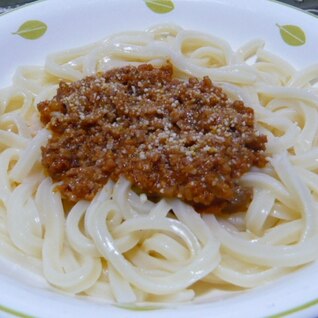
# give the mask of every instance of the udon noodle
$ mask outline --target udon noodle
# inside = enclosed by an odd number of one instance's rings
[[[318,90],[314,83],[318,78],[318,65],[298,71],[286,61],[264,49],[264,40],[254,40],[235,50],[223,39],[169,25],[159,25],[144,31],[117,34],[97,43],[48,56],[44,67],[20,67],[14,76],[12,86],[2,89],[0,99],[0,255],[44,277],[51,286],[64,292],[100,298],[110,302],[130,303],[141,302],[181,302],[197,299],[201,284],[210,290],[220,290],[235,286],[243,289],[255,287],[279,278],[318,258],[318,132]],[[128,181],[122,178],[116,183],[109,181],[91,202],[81,200],[73,206],[64,202],[41,165],[41,146],[45,145],[50,135],[40,122],[37,107],[38,102],[54,97],[60,80],[75,81],[94,73],[129,64],[151,63],[156,66],[165,64],[168,60],[173,64],[175,76],[181,79],[208,75],[216,85],[221,86],[231,99],[243,100],[246,105],[254,109],[257,130],[268,137],[266,153],[268,164],[264,169],[253,169],[242,177],[240,183],[253,189],[253,198],[247,210],[217,216],[212,214],[200,215],[192,207],[177,199],[162,199],[156,203],[149,200],[146,195],[133,192]]]

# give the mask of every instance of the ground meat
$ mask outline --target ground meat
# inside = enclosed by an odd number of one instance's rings
[[[61,182],[59,188],[64,198],[73,201],[84,199],[91,200],[94,196],[110,178],[115,181],[121,176],[127,178],[138,191],[144,192],[151,197],[177,197],[195,206],[211,211],[227,207],[231,204],[246,200],[246,191],[238,185],[238,179],[253,166],[263,167],[266,163],[263,152],[267,138],[254,130],[254,112],[240,101],[231,102],[221,88],[214,86],[209,78],[205,77],[201,80],[194,78],[184,81],[173,78],[173,70],[170,64],[157,68],[147,64],[136,67],[130,66],[115,69],[69,84],[61,82],[56,95],[52,100],[43,102],[38,105],[42,121],[53,132],[52,137],[42,149],[42,163],[53,180]]]

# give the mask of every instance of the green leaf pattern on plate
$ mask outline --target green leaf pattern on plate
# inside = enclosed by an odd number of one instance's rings
[[[306,42],[306,35],[304,31],[298,26],[294,25],[282,25],[276,24],[280,31],[280,34],[285,43],[292,46],[300,46],[305,44]]]
[[[174,8],[174,3],[170,0],[144,0],[146,4],[153,12],[161,14],[167,13],[173,10]]]
[[[1,317],[1,312],[3,312],[9,314],[13,317],[14,316],[21,318],[36,318],[32,316],[30,316],[28,315],[17,311],[10,308],[6,307],[2,305],[0,305],[0,315]]]
[[[37,20],[29,20],[22,24],[17,31],[13,33],[22,37],[29,40],[34,40],[39,38],[43,36],[47,30],[47,26],[44,22]]]

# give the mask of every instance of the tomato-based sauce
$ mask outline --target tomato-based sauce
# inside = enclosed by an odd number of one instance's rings
[[[266,138],[254,129],[254,111],[239,101],[230,101],[222,89],[214,85],[207,76],[202,79],[192,78],[186,81],[173,78],[173,70],[170,64],[157,68],[147,64],[136,67],[130,66],[118,68],[71,83],[61,82],[56,95],[52,100],[43,102],[38,105],[42,121],[52,132],[52,137],[42,149],[42,163],[53,180],[62,184],[58,187],[64,198],[74,202],[83,199],[91,200],[109,179],[116,181],[121,175],[129,180],[135,188],[151,197],[179,198],[197,207],[213,211],[223,209],[236,202],[245,202],[249,192],[238,184],[239,178],[253,166],[262,167],[267,163],[264,154]]]

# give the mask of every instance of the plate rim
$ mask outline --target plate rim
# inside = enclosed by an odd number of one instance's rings
[[[269,318],[277,318],[284,317],[302,312],[308,309],[313,308],[317,305],[318,309],[318,297],[317,297],[302,304],[283,311],[281,311],[266,317]],[[312,18],[318,19],[318,16],[310,12],[296,7],[290,4],[285,3],[277,0],[263,0],[264,3],[269,2],[285,7],[291,10],[295,10],[299,13],[309,16]],[[16,317],[25,318],[35,318],[35,316],[22,312],[23,311],[13,309],[0,303],[0,312]],[[0,19],[4,16],[6,16],[29,7],[38,5],[39,3],[48,2],[54,2],[54,0],[34,0],[33,2],[27,3],[18,7],[11,9],[0,14]],[[127,311],[133,310],[126,307],[114,304],[105,304],[105,306],[111,306]],[[152,311],[157,311],[161,309],[156,308]],[[189,2],[194,2],[197,0],[189,0]],[[176,2],[183,0],[172,0]],[[146,0],[138,0],[141,1],[146,2]],[[169,309],[168,307],[164,309]],[[210,0],[206,1],[209,2]],[[200,0],[198,1],[204,1]],[[195,304],[200,305],[201,304]]]

